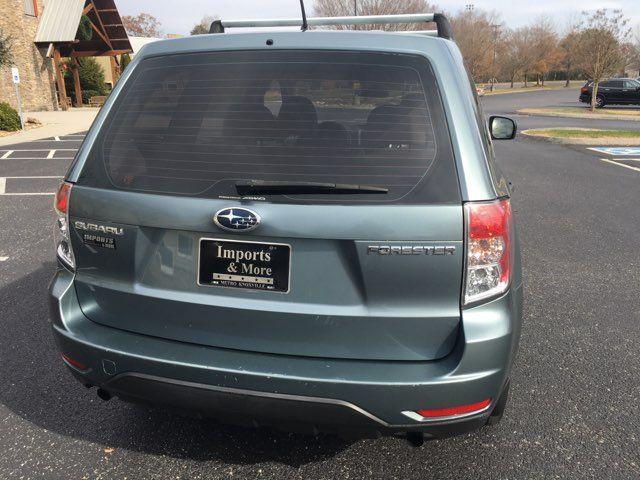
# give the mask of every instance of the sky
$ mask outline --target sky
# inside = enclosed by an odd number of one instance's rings
[[[300,13],[298,0],[119,0],[115,0],[121,15],[135,15],[141,12],[152,13],[162,24],[164,33],[187,34],[196,23],[205,15],[217,16],[224,19],[297,17]],[[524,25],[541,15],[550,15],[556,22],[559,29],[573,18],[579,18],[581,11],[602,8],[621,8],[634,25],[640,24],[640,0],[463,0],[433,0],[444,12],[455,12],[463,8],[466,4],[473,3],[477,9],[491,10],[499,14],[506,25],[513,27]],[[313,0],[306,0],[308,15],[312,15]]]

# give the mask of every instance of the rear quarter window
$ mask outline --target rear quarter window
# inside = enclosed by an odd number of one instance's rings
[[[437,86],[431,66],[424,57],[398,54],[320,51],[273,51],[198,52],[149,58],[140,63],[121,92],[100,130],[78,182],[93,187],[203,197],[227,197],[236,195],[235,184],[252,180],[354,184],[389,188],[388,194],[269,196],[270,201],[303,202],[313,201],[370,202],[410,201],[459,202],[459,192],[448,131]]]

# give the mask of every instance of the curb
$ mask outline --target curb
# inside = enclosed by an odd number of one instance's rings
[[[590,114],[586,115],[569,112],[541,112],[536,109],[525,109],[527,108],[515,111],[519,114],[532,116],[553,117],[570,118],[602,120],[611,120],[640,122],[640,116],[599,114]]]
[[[519,133],[527,138],[562,145],[574,145],[597,146],[640,146],[640,138],[626,141],[621,141],[617,139],[607,139],[571,137],[567,138],[561,137],[543,136],[530,133],[530,129],[519,132]]]
[[[575,87],[564,87],[542,88],[536,88],[532,87],[525,89],[519,88],[515,88],[512,90],[509,88],[501,89],[497,89],[492,92],[485,89],[485,92],[483,96],[489,96],[505,94],[531,93],[552,91],[569,90],[578,90],[580,87]]]

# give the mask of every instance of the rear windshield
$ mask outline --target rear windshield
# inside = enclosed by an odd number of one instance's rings
[[[173,55],[145,59],[136,69],[114,105],[91,151],[79,182],[98,187],[181,195],[213,197],[234,197],[238,183],[256,180],[298,183],[302,182],[350,184],[387,188],[387,194],[373,193],[353,195],[269,195],[269,201],[397,201],[417,192],[433,200],[455,200],[458,196],[450,146],[434,76],[429,64],[423,57],[393,54],[317,51],[235,51]]]

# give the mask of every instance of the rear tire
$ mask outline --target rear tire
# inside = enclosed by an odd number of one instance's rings
[[[504,388],[502,393],[495,406],[487,421],[486,425],[490,426],[495,425],[500,422],[502,418],[506,408],[508,401],[508,397],[510,385],[510,381],[509,380]]]
[[[595,107],[598,108],[602,108],[604,107],[606,103],[604,97],[598,94],[595,103]]]

